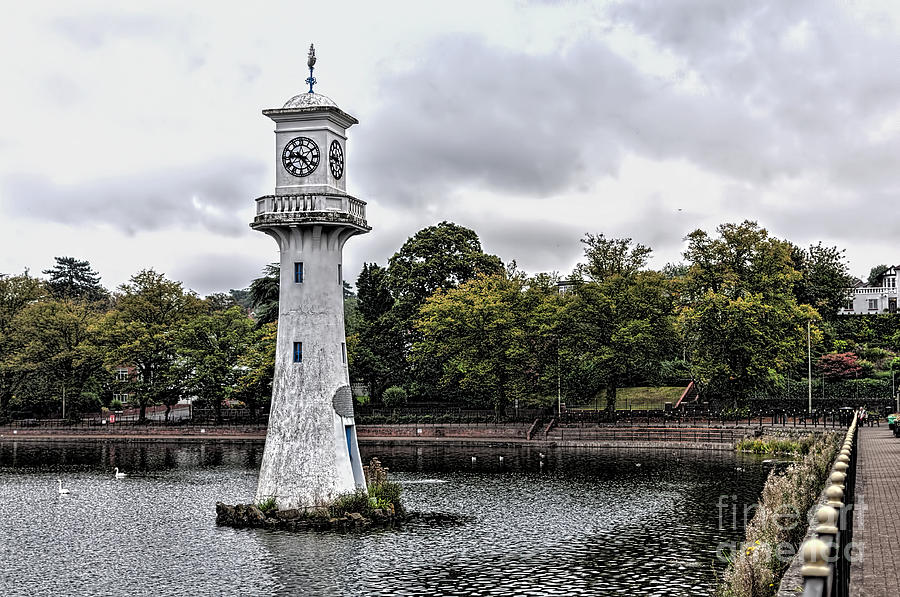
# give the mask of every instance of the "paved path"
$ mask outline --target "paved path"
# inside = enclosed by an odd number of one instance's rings
[[[857,503],[863,510],[857,510],[854,520],[854,542],[861,545],[861,561],[852,565],[850,595],[858,597],[894,597],[900,594],[900,438],[894,438],[891,431],[885,427],[866,427],[859,430],[859,451],[857,457]]]

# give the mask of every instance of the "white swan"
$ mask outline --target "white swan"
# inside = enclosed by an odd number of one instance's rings
[[[67,494],[71,493],[70,492],[68,488],[64,488],[62,487],[62,483],[60,479],[58,479],[58,494],[62,495]]]
[[[125,473],[120,473],[118,468],[116,466],[115,471],[115,478],[120,479],[127,477]]]

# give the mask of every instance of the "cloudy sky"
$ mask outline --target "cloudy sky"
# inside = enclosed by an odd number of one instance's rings
[[[345,272],[354,280],[364,260],[382,263],[421,227],[447,219],[477,230],[486,249],[530,272],[569,271],[581,256],[580,238],[587,232],[632,238],[654,248],[654,266],[679,260],[686,232],[748,218],[801,245],[823,241],[846,249],[852,273],[863,277],[875,263],[900,263],[900,4],[889,0],[642,0],[615,2],[486,1],[422,2],[107,2],[9,3],[0,27],[0,273],[41,272],[60,254],[88,259],[112,288],[142,268],[153,267],[202,294],[243,287],[278,255],[273,239],[249,229],[255,197],[273,192],[275,167],[273,125],[259,111],[280,105],[304,88],[306,51],[312,41],[317,47],[316,90],[359,119],[347,144],[347,190],[367,202],[372,233],[352,239],[345,248]]]

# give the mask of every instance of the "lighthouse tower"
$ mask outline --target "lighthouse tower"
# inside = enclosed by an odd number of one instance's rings
[[[275,122],[276,187],[274,194],[256,198],[256,215],[250,226],[275,238],[280,251],[280,289],[276,355],[270,418],[256,496],[258,502],[274,496],[279,509],[306,508],[326,504],[337,495],[365,485],[356,437],[352,396],[349,384],[343,305],[342,249],[349,237],[371,231],[365,216],[365,202],[346,194],[346,130],[359,121],[338,108],[330,98],[313,92],[315,51],[310,45],[308,91],[292,97],[282,108],[263,110],[263,114]]]

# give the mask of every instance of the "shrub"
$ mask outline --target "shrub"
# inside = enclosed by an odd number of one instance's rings
[[[391,386],[384,391],[382,398],[385,405],[392,408],[405,405],[407,402],[407,392],[402,387],[396,386]]]
[[[404,512],[401,500],[402,487],[397,483],[388,480],[388,469],[382,466],[380,462],[377,458],[372,458],[369,464],[363,468],[368,487],[369,495],[372,500],[374,507],[390,510],[398,514],[402,514]]]
[[[113,399],[110,403],[110,407],[109,405],[110,410],[117,411],[122,410],[123,406],[122,402],[118,399]]]
[[[813,506],[827,479],[827,473],[841,443],[841,434],[832,433],[800,439],[800,443],[806,446],[805,456],[782,472],[771,471],[765,484],[754,516],[746,528],[746,540],[743,546],[732,555],[727,568],[717,589],[717,594],[722,597],[769,597],[777,592],[781,576],[789,563],[778,557],[778,546],[788,543],[796,550],[806,533],[805,515]],[[800,516],[799,524],[786,524],[783,513],[794,513]]]

